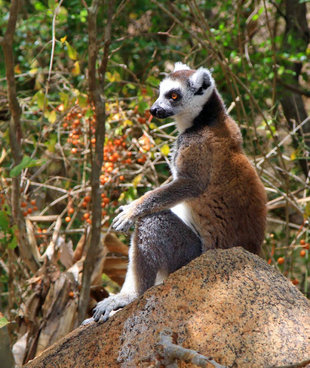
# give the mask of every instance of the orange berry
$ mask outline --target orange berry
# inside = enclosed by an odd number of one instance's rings
[[[38,209],[37,205],[36,207],[35,205],[33,208],[33,211],[37,211]]]
[[[76,154],[78,150],[76,149],[78,148],[74,147],[71,149],[71,153],[74,154]]]
[[[138,120],[139,123],[144,124],[146,123],[146,118],[142,117],[139,117]]]
[[[86,202],[90,202],[91,200],[91,196],[87,195],[86,195],[83,200]]]
[[[71,221],[71,217],[69,216],[68,215],[65,219],[66,222],[70,222]]]
[[[91,141],[92,144],[95,144],[96,142],[96,138],[92,138]]]
[[[302,247],[305,249],[309,250],[310,248],[310,244],[308,243],[307,243]]]
[[[107,213],[107,211],[105,210],[102,211],[102,216],[104,217]]]
[[[82,207],[86,208],[88,205],[88,203],[84,201],[82,203]]]
[[[68,295],[70,298],[74,298],[74,292],[72,291],[71,290],[68,294]]]
[[[27,207],[27,203],[25,202],[21,202],[21,207],[23,208]]]
[[[90,218],[90,214],[88,213],[84,213],[83,218],[84,219],[86,220]]]
[[[101,197],[103,198],[107,195],[105,193],[101,193]]]
[[[306,253],[306,249],[305,251],[304,249],[300,251],[300,255],[301,257],[305,257]]]
[[[92,222],[90,218],[85,221],[89,224],[93,223]]]
[[[70,207],[69,209],[68,207],[68,212],[69,214],[73,214],[75,210],[73,209],[75,208]]]
[[[305,245],[305,243],[306,243],[304,239],[301,239],[300,242],[301,245]]]
[[[108,204],[110,201],[110,199],[106,197],[102,199],[102,202],[106,204]]]
[[[27,210],[28,214],[31,214],[33,210],[31,209],[33,208],[28,208],[28,212]]]
[[[300,282],[296,279],[293,279],[292,281],[293,285],[298,285],[299,283]]]
[[[36,200],[31,200],[30,204],[31,202],[31,205],[36,205]]]
[[[120,175],[119,178],[122,182],[124,179],[125,179],[123,175]]]
[[[106,203],[102,202],[101,205],[101,206],[103,209],[106,205]]]
[[[279,265],[283,264],[285,261],[284,257],[279,257],[277,261]]]
[[[24,218],[25,217],[28,215],[28,211],[24,211],[23,214]]]

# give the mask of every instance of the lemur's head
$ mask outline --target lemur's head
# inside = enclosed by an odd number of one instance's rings
[[[186,65],[178,61],[175,65],[174,71],[169,75],[160,83],[159,96],[153,105],[150,110],[151,114],[156,117],[161,119],[171,116],[175,116],[179,130],[182,131],[191,126],[195,117],[199,114],[203,107],[210,97],[215,87],[215,83],[209,70],[202,67],[196,70],[192,70]]]

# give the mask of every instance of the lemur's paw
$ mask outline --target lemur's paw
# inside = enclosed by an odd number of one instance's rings
[[[115,230],[118,231],[123,232],[127,232],[134,223],[135,221],[135,216],[134,218],[133,213],[135,206],[133,201],[131,204],[119,207],[122,212],[117,215],[113,221],[112,225]]]
[[[119,294],[114,295],[107,298],[98,303],[96,307],[95,307],[93,311],[94,313],[92,319],[97,322],[100,321],[104,322],[107,321],[112,312],[118,310],[116,309],[122,308],[133,301],[137,296],[134,294],[123,294],[119,293]]]

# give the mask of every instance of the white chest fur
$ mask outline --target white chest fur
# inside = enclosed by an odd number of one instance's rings
[[[199,235],[196,228],[195,228],[193,219],[191,209],[185,202],[181,202],[183,203],[180,203],[171,208],[171,211],[176,215],[189,227],[199,236]]]

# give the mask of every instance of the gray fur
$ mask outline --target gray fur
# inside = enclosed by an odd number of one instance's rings
[[[134,261],[131,265],[131,270],[136,276],[136,286],[134,291],[122,290],[119,294],[111,296],[98,303],[94,311],[93,319],[97,321],[101,320],[106,321],[112,311],[123,307],[128,304],[155,284],[156,276],[160,273],[167,276],[201,254],[201,241],[191,229],[187,226],[173,213],[169,210],[161,212],[149,215],[142,218],[137,221],[134,233],[132,239],[130,254]]]

